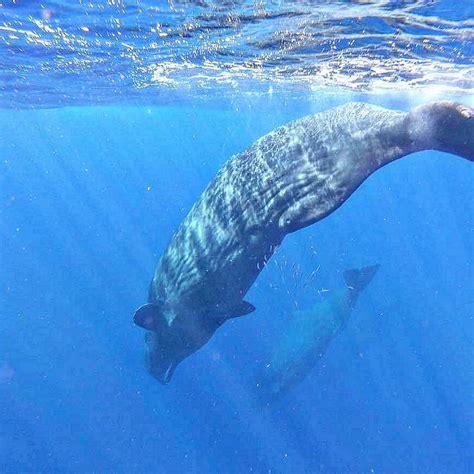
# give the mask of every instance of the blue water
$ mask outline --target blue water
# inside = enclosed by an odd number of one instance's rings
[[[265,270],[248,296],[259,311],[225,324],[205,347],[180,365],[170,386],[161,386],[144,370],[142,330],[133,326],[131,314],[142,301],[158,257],[181,219],[221,164],[229,157],[278,124],[316,109],[272,106],[273,115],[262,109],[231,111],[178,108],[88,108],[1,112],[2,200],[1,340],[0,458],[3,472],[98,472],[315,472],[472,472],[473,463],[473,289],[473,168],[469,162],[442,153],[426,152],[396,162],[373,175],[337,212],[318,224],[288,237],[275,259],[298,262],[307,270],[321,266],[312,290],[291,292],[291,271],[286,271],[287,285],[273,291],[268,285],[282,276],[276,264]],[[252,373],[297,298],[308,301],[318,297],[317,289],[339,287],[345,268],[380,262],[379,274],[361,298],[346,330],[331,346],[321,365],[275,409],[267,414],[252,404],[249,388]]]
[[[392,88],[397,69],[384,55],[366,57],[388,67],[347,85],[352,69],[321,80],[316,89],[302,80],[307,62],[323,60],[326,50],[283,49],[262,40],[257,48],[287,52],[292,57],[262,57],[245,42],[231,52],[246,64],[239,50],[266,62],[267,77],[236,73],[229,83],[197,78],[168,68],[172,88],[150,79],[169,49],[176,64],[206,64],[189,43],[183,46],[189,55],[178,60],[175,45],[165,44],[157,59],[148,48],[140,60],[117,55],[117,70],[112,62],[104,69],[66,64],[57,41],[63,41],[71,59],[81,59],[79,36],[86,17],[101,32],[96,2],[69,8],[66,2],[52,2],[40,11],[29,1],[1,8],[0,55],[4,67],[0,73],[0,392],[0,472],[312,473],[474,473],[474,312],[474,166],[466,160],[438,152],[421,152],[389,165],[371,176],[342,207],[318,224],[288,236],[246,297],[258,311],[225,323],[207,345],[180,364],[169,386],[162,386],[146,372],[143,362],[143,331],[132,323],[133,311],[143,303],[157,260],[184,216],[223,162],[264,134],[287,121],[355,99],[404,110],[433,99],[454,98],[472,106],[472,35],[465,33],[472,21],[470,2],[454,11],[447,2],[373,2],[381,18],[367,15],[368,27],[400,21],[399,30],[410,34],[410,24],[401,22],[396,10],[402,8],[418,29],[424,14],[429,27],[446,28],[438,49],[413,76],[401,74]],[[304,381],[271,409],[264,410],[253,401],[253,376],[295,308],[312,305],[327,290],[340,288],[345,269],[380,263],[378,275],[361,296],[346,329],[334,340],[325,356]],[[303,17],[319,25],[313,2],[301,2],[300,13],[289,12],[291,2],[271,2],[271,13],[245,19],[251,5],[242,1],[239,28],[256,28],[261,36],[273,37],[279,23]],[[147,34],[136,28],[137,10],[120,10],[122,2],[107,2],[107,8],[118,9],[103,20],[113,30],[112,18],[120,17],[139,44]],[[20,46],[14,44],[18,31],[37,31],[30,25],[36,14],[59,30],[29,42],[25,32]],[[179,29],[186,2],[161,2],[154,15],[166,10],[168,27]],[[96,58],[102,53],[113,62],[113,45],[90,42],[86,50]],[[286,79],[284,66],[300,55],[303,59],[297,82]],[[318,268],[313,284],[304,289],[294,272],[297,267],[306,275]],[[216,17],[201,18],[207,2],[193,2],[195,21],[216,22]],[[324,11],[335,24],[350,28],[358,23],[351,13],[343,24]],[[53,35],[50,57],[38,50]],[[385,40],[369,35],[368,51]],[[218,32],[218,42],[227,34],[229,25]],[[133,2],[150,12],[150,2]],[[213,16],[227,14],[213,5]],[[401,58],[418,62],[397,49]],[[337,88],[325,89],[333,77]],[[133,75],[119,78],[131,68]]]
[[[474,87],[473,57],[474,53],[474,3],[470,0],[337,0],[93,0],[85,1],[51,0],[40,2],[21,0],[3,0],[0,5],[0,107],[29,108],[74,105],[124,104],[133,105],[221,105],[238,97],[272,94],[283,100],[306,97],[310,93],[318,100],[322,89],[337,87],[360,91],[401,91],[428,94],[433,88],[473,93]]]

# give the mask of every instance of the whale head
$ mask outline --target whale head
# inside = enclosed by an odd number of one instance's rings
[[[135,324],[146,330],[145,339],[145,364],[150,374],[163,384],[169,383],[177,366],[186,358],[201,348],[210,339],[217,329],[228,319],[243,316],[252,312],[256,309],[252,304],[245,301],[240,301],[223,307],[219,310],[199,309],[187,309],[183,307],[173,309],[160,302],[144,304],[135,311],[134,318]]]
[[[212,336],[221,323],[197,316],[184,318],[187,324],[183,324],[183,317],[170,317],[170,312],[162,304],[146,304],[137,309],[134,315],[135,324],[145,329],[145,362],[148,372],[162,384],[169,384],[174,372],[179,363],[202,347]]]

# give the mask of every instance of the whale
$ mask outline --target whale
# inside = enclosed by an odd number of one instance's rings
[[[285,236],[319,221],[338,209],[371,174],[389,163],[419,151],[433,149],[474,161],[474,109],[460,103],[442,101],[419,106],[408,112],[392,110],[365,103],[350,103],[292,121],[266,134],[245,150],[229,159],[213,178],[182,222],[158,261],[149,288],[147,301],[136,310],[133,317],[135,324],[145,329],[145,363],[150,374],[163,384],[169,383],[178,364],[202,347],[226,320],[252,313],[256,308],[245,298],[246,294]]]
[[[284,330],[276,339],[269,352],[264,358],[262,366],[257,371],[254,382],[254,387],[257,400],[264,405],[269,405],[282,398],[302,382],[326,352],[331,343],[346,327],[360,294],[372,280],[379,268],[379,264],[366,267],[350,269],[344,272],[345,287],[324,294],[319,302],[308,308],[298,310],[285,319]]]

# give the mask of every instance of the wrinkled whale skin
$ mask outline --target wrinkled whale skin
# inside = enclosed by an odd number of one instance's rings
[[[163,383],[168,383],[178,363],[206,343],[215,331],[226,319],[251,312],[255,308],[243,299],[268,260],[286,235],[319,221],[342,205],[369,175],[386,164],[412,153],[427,149],[435,149],[459,155],[472,161],[474,157],[474,110],[457,103],[440,102],[414,108],[409,114],[362,103],[349,103],[324,112],[298,119],[276,129],[258,140],[246,150],[230,159],[212,180],[179,227],[158,263],[149,290],[148,303],[153,305],[156,320],[162,318],[165,324],[158,331],[155,326],[146,334],[146,360],[149,371]],[[139,319],[141,308],[135,313],[135,322],[148,329]]]

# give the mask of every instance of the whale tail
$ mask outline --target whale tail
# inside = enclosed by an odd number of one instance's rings
[[[350,303],[353,307],[360,292],[370,283],[380,267],[379,263],[375,265],[369,266],[361,268],[346,270],[343,275],[346,285],[350,291]]]
[[[410,139],[414,145],[416,150],[433,149],[457,155],[470,161],[474,161],[474,109],[459,103],[447,101],[440,101],[429,104],[420,106],[415,108],[407,115],[405,125]]]

